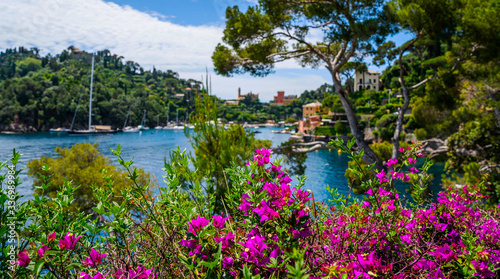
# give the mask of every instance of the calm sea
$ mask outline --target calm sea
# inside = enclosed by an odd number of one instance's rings
[[[100,151],[114,161],[116,159],[109,148],[116,148],[119,142],[123,151],[122,156],[127,160],[133,159],[135,165],[155,174],[160,184],[164,183],[161,177],[164,175],[162,170],[165,156],[168,160],[169,152],[178,147],[192,152],[190,144],[182,130],[150,130],[139,133],[119,133],[111,135],[85,136],[69,136],[65,134],[59,134],[44,132],[33,134],[10,135],[0,134],[0,161],[4,162],[10,159],[13,147],[22,154],[20,167],[25,167],[28,161],[45,155],[50,156],[56,156],[54,149],[58,147],[70,147],[76,143],[88,142],[93,143],[98,142]],[[324,189],[327,185],[337,188],[339,193],[348,194],[349,188],[344,175],[348,160],[347,154],[339,154],[334,150],[323,149],[308,153],[305,175],[307,178],[305,188],[312,190],[317,200],[326,201],[329,197],[329,193]],[[261,133],[256,134],[257,138],[271,140],[274,147],[288,140],[289,135],[272,133],[273,128],[260,128]],[[22,184],[18,189],[24,200],[32,198],[33,188],[32,180],[24,171],[20,178]],[[443,164],[436,164],[430,170],[436,177],[432,187],[435,192],[440,190],[440,177],[443,170]]]

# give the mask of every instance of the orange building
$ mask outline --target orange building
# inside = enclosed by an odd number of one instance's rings
[[[320,102],[314,102],[304,105],[303,106],[303,118],[306,118],[310,116],[315,115],[319,110],[320,112],[321,104]]]

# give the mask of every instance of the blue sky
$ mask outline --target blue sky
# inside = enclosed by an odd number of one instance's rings
[[[200,80],[206,69],[212,70],[211,55],[217,43],[221,42],[226,7],[236,5],[242,8],[255,4],[256,0],[117,0],[110,1],[97,0],[18,0],[14,1],[0,1],[0,49],[22,46],[42,48],[42,53],[58,53],[72,45],[90,52],[105,49],[137,62],[146,69],[156,68],[164,70],[170,69],[179,73],[181,78],[191,78]],[[229,78],[212,75],[213,88],[214,94],[224,99],[236,99],[238,87],[245,93],[250,92],[259,93],[260,101],[270,101],[277,92],[284,90],[286,94],[299,94],[306,90],[314,90],[324,83],[331,83],[331,78],[325,69],[305,69],[291,61],[277,65],[275,73],[263,78],[256,78],[245,74]],[[408,39],[409,35],[399,34],[395,40],[398,44]],[[373,70],[381,70],[377,67],[368,66]]]

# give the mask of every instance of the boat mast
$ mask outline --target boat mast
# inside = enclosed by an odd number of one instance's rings
[[[130,113],[131,108],[130,106],[126,117],[126,118],[123,128],[123,130],[126,126],[128,118]]]
[[[166,123],[167,127],[169,123],[169,105],[168,103],[167,110],[167,125]]]
[[[94,56],[92,53],[92,65],[91,76],[90,93],[89,111],[89,130],[91,130],[91,125],[92,107],[92,100],[93,86],[93,82],[94,64]]]

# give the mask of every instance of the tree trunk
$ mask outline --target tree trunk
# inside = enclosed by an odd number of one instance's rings
[[[364,140],[364,134],[360,131],[355,112],[351,103],[347,95],[345,88],[341,85],[340,80],[336,79],[334,73],[332,73],[332,77],[334,86],[343,106],[348,119],[352,134],[356,139],[356,143],[360,149],[364,149],[363,159],[367,164],[371,164],[375,162],[375,167],[378,171],[383,170],[383,166],[381,162],[378,157]]]
[[[403,86],[402,93],[404,97],[404,103],[399,113],[398,117],[395,131],[393,139],[393,143],[392,158],[398,158],[398,151],[399,147],[400,135],[403,129],[404,114],[409,106],[410,100],[409,94],[410,92],[407,86]]]

